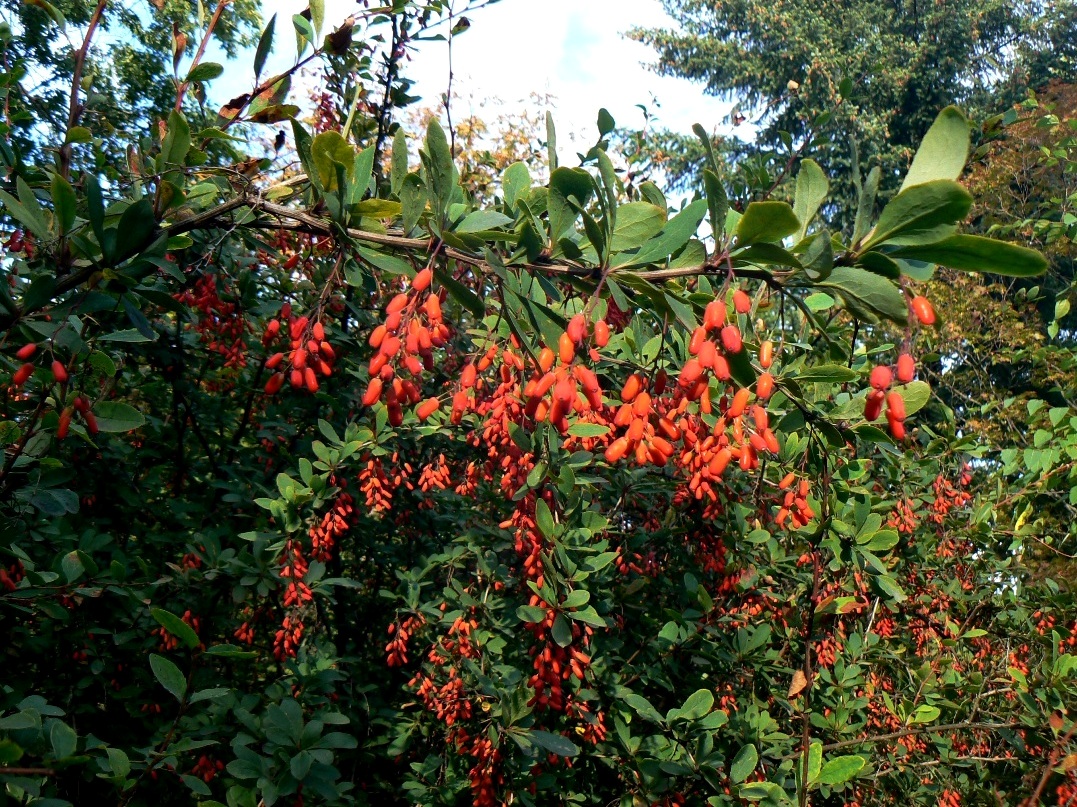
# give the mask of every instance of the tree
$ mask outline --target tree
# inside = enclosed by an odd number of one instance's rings
[[[909,287],[927,262],[1034,277],[1046,264],[1036,251],[956,231],[973,200],[956,181],[969,151],[969,122],[953,107],[940,113],[898,193],[875,218],[870,198],[845,238],[819,226],[830,185],[818,164],[803,162],[789,204],[772,198],[731,209],[712,159],[703,197],[673,211],[652,184],[627,190],[600,142],[576,168],[557,164],[551,147],[542,183],[519,161],[503,169],[482,204],[464,192],[448,135],[432,120],[420,141],[331,92],[312,123],[298,120],[282,78],[223,107],[217,125],[194,131],[180,106],[102,183],[97,142],[65,163],[55,157],[67,129],[44,130],[31,158],[14,151],[0,197],[8,231],[1,287],[0,548],[0,788],[11,803],[226,804],[540,804],[553,792],[580,804],[791,804],[1070,800],[1077,633],[1071,591],[1023,577],[1019,558],[997,549],[994,476],[977,462],[975,441],[919,419],[932,399],[911,350],[937,313]],[[216,163],[204,144],[286,119],[299,165]],[[302,48],[336,71],[327,86],[346,87],[352,23],[322,37],[319,6],[292,20]],[[448,8],[404,3],[394,13],[438,16]],[[402,22],[377,11],[370,21],[397,31]],[[900,346],[885,342],[887,321],[904,332]],[[383,134],[393,141],[387,164],[378,166]],[[713,242],[695,237],[708,216]],[[600,114],[600,141],[613,124]]]
[[[760,148],[792,151],[802,147],[842,178],[850,172],[850,141],[860,148],[861,164],[880,164],[884,194],[897,188],[920,137],[939,110],[951,102],[992,113],[1003,97],[1015,100],[1030,79],[1073,78],[1074,62],[1054,47],[1058,37],[1069,38],[1073,31],[1074,3],[1021,3],[950,0],[928,4],[914,0],[889,3],[844,0],[774,3],[752,0],[715,3],[698,0],[665,0],[665,9],[678,23],[677,29],[634,29],[630,36],[657,49],[659,73],[685,77],[702,84],[705,93],[737,100],[741,114],[754,117],[760,127],[755,140]],[[841,193],[846,206],[855,204],[851,183]],[[824,134],[826,147],[818,151],[811,141]]]

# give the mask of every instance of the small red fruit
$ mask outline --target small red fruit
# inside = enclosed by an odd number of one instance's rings
[[[881,365],[873,368],[870,375],[870,384],[874,389],[884,391],[892,384],[892,373],[889,367]]]
[[[899,356],[897,363],[897,378],[900,383],[909,383],[914,379],[916,371],[915,361],[910,354],[904,353]]]
[[[738,289],[733,293],[733,301],[735,310],[740,314],[747,314],[751,309],[751,300],[748,294],[742,290]]]
[[[911,302],[912,309],[917,318],[922,324],[930,326],[936,324],[936,314],[932,305],[928,299],[922,296],[915,296]]]

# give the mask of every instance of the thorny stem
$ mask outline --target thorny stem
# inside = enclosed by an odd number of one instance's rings
[[[67,127],[69,131],[78,124],[83,109],[79,102],[82,74],[92,38],[103,15],[107,0],[99,0],[92,15],[81,47],[76,55],[72,78],[72,85],[69,106],[68,122]],[[65,180],[70,178],[72,148],[71,143],[65,143],[60,150],[60,174]]]
[[[214,30],[225,8],[230,4],[232,0],[219,0],[190,67],[187,74],[198,65],[205,52]],[[184,98],[189,85],[188,81],[183,81],[178,87],[176,100],[174,108],[177,112],[181,110]]]

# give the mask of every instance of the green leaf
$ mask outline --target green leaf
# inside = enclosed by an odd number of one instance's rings
[[[157,223],[152,204],[148,199],[141,199],[128,206],[121,216],[115,231],[116,235],[113,260],[118,263],[141,252],[149,246],[154,239],[157,228]]]
[[[793,377],[796,382],[801,384],[812,383],[824,383],[831,384],[846,383],[858,379],[861,375],[856,371],[843,365],[833,364],[823,364],[804,368]]]
[[[615,129],[616,124],[613,116],[604,108],[600,108],[598,113],[597,124],[601,138]]]
[[[390,189],[392,194],[398,196],[408,173],[408,149],[407,138],[401,126],[394,136],[391,158],[390,171]]]
[[[258,653],[246,650],[236,646],[225,644],[211,646],[205,651],[205,655],[216,656],[226,658],[245,659],[254,658]]]
[[[470,213],[457,225],[453,228],[453,232],[462,233],[471,233],[497,229],[512,223],[513,219],[499,212],[492,210],[477,210]]]
[[[437,268],[434,273],[435,278],[447,291],[451,297],[470,311],[476,316],[480,318],[485,315],[485,305],[468,287],[455,280],[445,269]]]
[[[57,759],[62,759],[73,756],[77,749],[77,733],[70,727],[61,721],[57,720],[52,723],[50,730],[50,740],[53,756]]]
[[[563,614],[557,614],[554,620],[551,630],[551,636],[559,647],[568,647],[572,642],[573,638],[571,626],[569,622]]]
[[[892,253],[899,257],[943,265],[951,268],[974,272],[991,273],[1016,277],[1030,277],[1042,274],[1046,271],[1048,263],[1044,256],[1037,251],[1014,244],[974,235],[955,235],[940,241],[923,245],[903,247]]]
[[[822,743],[814,739],[809,746],[808,755],[808,784],[811,785],[817,782],[822,762]]]
[[[516,613],[517,617],[524,623],[536,624],[542,622],[546,616],[546,609],[535,606],[524,605],[517,608]]]
[[[86,570],[78,551],[73,551],[66,553],[61,561],[61,569],[64,575],[65,580],[69,583],[73,582],[82,576]]]
[[[203,82],[217,78],[223,73],[224,69],[221,64],[212,62],[202,62],[193,68],[188,74],[186,80],[188,82],[200,81]]]
[[[901,602],[907,599],[907,595],[896,581],[890,577],[885,575],[878,575],[871,578],[886,597],[896,602]]]
[[[708,168],[703,171],[704,188],[708,204],[712,233],[716,242],[721,242],[724,232],[726,217],[729,209],[728,198],[724,186],[716,173]]]
[[[608,433],[610,429],[607,425],[581,422],[578,422],[571,425],[568,430],[569,434],[580,437],[597,437],[602,436]]]
[[[191,137],[190,126],[180,111],[172,110],[169,115],[165,139],[162,145],[161,156],[166,166],[182,166],[191,147]]]
[[[634,693],[629,693],[624,695],[623,699],[627,705],[635,711],[641,717],[659,723],[665,722],[663,717],[645,697]]]
[[[126,329],[114,332],[98,337],[98,341],[106,341],[128,343],[138,343],[152,341],[154,340],[146,336],[136,329]]]
[[[36,204],[28,205],[4,191],[0,191],[0,202],[15,219],[24,227],[44,242],[50,240],[52,235],[45,219],[40,209]],[[27,183],[19,176],[16,183],[20,185],[20,190]],[[32,191],[26,186],[30,197],[34,197]]]
[[[537,499],[536,504],[535,523],[542,535],[551,539],[555,537],[557,533],[556,526],[552,513],[549,506],[544,499]]]
[[[939,240],[934,234],[941,232],[940,226],[944,228],[964,219],[971,207],[972,197],[963,187],[951,180],[936,180],[908,188],[897,195],[884,209],[877,224],[864,247],[865,251],[875,245],[883,243],[903,244],[912,243],[923,243],[924,239]]]
[[[590,174],[581,169],[562,167],[555,170],[550,177],[548,200],[549,226],[549,241],[556,246],[561,239],[572,234],[575,222],[579,214],[577,206],[570,203],[569,198],[574,199],[579,207],[585,207],[594,192],[594,181]]]
[[[931,387],[926,381],[918,380],[893,388],[903,399],[905,406],[906,416],[910,416],[924,408],[931,399]]]
[[[524,162],[518,161],[509,166],[505,171],[502,177],[502,186],[505,203],[509,209],[515,208],[517,200],[524,198],[531,192],[531,177],[528,167]]]
[[[935,180],[955,180],[962,174],[968,155],[970,140],[970,126],[964,115],[955,106],[949,106],[941,111],[926,134],[918,149],[900,190]]]
[[[545,118],[545,122],[547,139],[547,151],[548,165],[551,175],[558,167],[556,136],[556,131],[552,112],[547,111]]]
[[[342,167],[346,177],[350,179],[354,173],[355,150],[338,131],[328,131],[319,134],[313,140],[310,147],[313,164],[321,187],[326,190],[336,190],[338,178],[337,169]]]
[[[668,222],[659,234],[644,243],[635,255],[629,255],[618,258],[615,268],[621,269],[658,263],[664,263],[669,256],[684,247],[696,232],[708,209],[706,200],[698,200],[688,205]]]
[[[564,757],[576,756],[580,750],[572,741],[562,735],[540,730],[530,730],[527,735],[531,742],[549,752]]]
[[[869,233],[870,224],[874,217],[874,211],[881,174],[879,166],[875,166],[869,172],[863,184],[859,189],[858,204],[852,242],[855,246]]]
[[[101,401],[93,409],[96,418],[99,431],[114,433],[128,432],[141,427],[146,423],[144,416],[128,404],[116,401]]]
[[[324,0],[310,0],[309,5],[312,25],[316,38],[320,33],[324,24],[325,9]]]
[[[289,770],[292,776],[298,781],[303,781],[309,772],[314,759],[308,751],[302,750],[290,759]]]
[[[427,175],[427,181],[433,197],[439,220],[443,218],[451,201],[455,184],[455,174],[451,152],[444,131],[436,119],[431,119],[428,125],[422,156]]]
[[[741,218],[736,228],[737,246],[744,246],[758,242],[778,242],[798,231],[802,225],[793,209],[786,202],[772,201],[750,203]]]
[[[372,198],[357,202],[352,209],[354,214],[360,217],[372,219],[393,219],[401,213],[402,205],[398,202],[389,200]],[[348,187],[355,187],[354,184]]]
[[[714,693],[709,689],[699,689],[688,697],[677,711],[679,718],[690,720],[695,720],[706,716],[712,708],[714,703]]]
[[[793,211],[800,222],[800,226],[795,235],[795,241],[800,242],[805,236],[810,222],[814,217],[829,191],[829,181],[821,168],[814,160],[804,159],[797,177]]]
[[[737,796],[748,801],[760,801],[768,799],[777,804],[781,804],[784,796],[785,792],[777,783],[763,781],[765,782],[754,782],[740,785],[737,790]]]
[[[92,142],[93,138],[92,132],[88,128],[80,126],[75,126],[68,130],[65,137],[65,144],[80,143],[85,143]]]
[[[61,236],[69,232],[75,221],[77,201],[74,190],[68,181],[58,174],[52,176],[51,185],[51,193],[57,225],[57,233]]]
[[[884,317],[903,324],[907,322],[908,310],[904,295],[892,282],[874,273],[854,267],[840,266],[834,268],[826,281],[818,284],[819,288],[834,291],[840,295],[851,312],[857,317],[871,321]]]
[[[232,690],[226,687],[211,688],[203,689],[196,692],[190,697],[189,702],[192,704],[206,700],[213,700],[225,697],[231,694]]]
[[[159,608],[153,608],[150,615],[171,634],[189,648],[196,648],[200,643],[199,639],[193,628],[177,616],[166,610]]]
[[[847,755],[834,758],[827,761],[820,770],[818,778],[819,783],[830,786],[844,783],[855,777],[866,765],[866,760],[862,757],[854,755]]]
[[[918,707],[913,713],[910,718],[910,723],[914,724],[925,723],[929,723],[935,720],[941,715],[941,711],[938,707],[924,704]]]
[[[150,666],[157,681],[178,700],[182,702],[187,686],[185,677],[178,667],[171,661],[157,654],[150,654],[149,659]]]
[[[758,763],[758,754],[754,745],[749,744],[742,747],[732,762],[730,769],[730,779],[735,785],[745,781],[750,774],[754,771]]]
[[[260,76],[265,64],[267,58],[272,49],[275,29],[276,13],[274,13],[269,21],[266,25],[259,39],[254,60],[254,69],[256,77]]]
[[[666,221],[666,211],[648,202],[638,201],[619,206],[617,210],[617,220],[613,235],[611,250],[617,252],[636,249],[653,236],[660,232]]]
[[[359,202],[370,187],[374,162],[376,157],[374,146],[370,146],[355,155],[348,190],[348,204]],[[389,204],[395,212],[389,215],[372,217],[391,217],[399,214],[399,203],[386,200],[370,199],[366,202]]]

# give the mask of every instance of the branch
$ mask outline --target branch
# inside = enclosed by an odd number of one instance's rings
[[[82,111],[78,99],[81,82],[82,74],[92,37],[103,15],[107,0],[99,0],[91,18],[81,47],[76,55],[72,78],[72,85],[69,106],[68,122],[67,127],[69,131],[76,125],[81,116]],[[68,179],[70,175],[72,147],[70,143],[65,142],[60,151],[60,172],[63,179]]]
[[[57,773],[56,769],[40,767],[16,767],[0,766],[0,776],[55,776]]]
[[[966,723],[944,724],[933,726],[919,726],[880,735],[831,743],[822,746],[822,751],[830,751],[853,746],[879,743],[907,736],[963,730],[967,731],[982,730],[995,731],[1005,729],[1019,728],[1023,724],[1016,722],[1009,723]],[[800,755],[800,751],[780,757],[781,761],[795,759]]]

